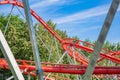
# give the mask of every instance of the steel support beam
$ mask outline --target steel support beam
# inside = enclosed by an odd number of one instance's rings
[[[15,80],[24,80],[24,78],[20,70],[14,57],[10,49],[8,44],[7,43],[7,42],[4,37],[4,36],[1,31],[0,29],[0,48],[5,58],[6,59],[10,69],[13,75]]]
[[[93,73],[97,59],[99,58],[100,52],[101,50],[107,35],[113,20],[116,12],[119,5],[120,0],[113,0],[109,10],[107,16],[105,20],[102,28],[99,36],[94,49],[92,56],[90,57],[90,61],[87,68],[86,72],[83,77],[83,80],[89,80],[91,77]]]
[[[29,5],[28,0],[22,0],[23,2],[25,15],[26,17],[27,24],[29,28],[29,32],[32,46],[34,59],[35,60],[36,70],[37,68],[36,72],[38,75],[39,80],[43,80],[43,71],[41,67],[40,60],[40,58],[38,48],[36,37],[35,32],[33,25],[32,18],[30,13],[30,9]]]

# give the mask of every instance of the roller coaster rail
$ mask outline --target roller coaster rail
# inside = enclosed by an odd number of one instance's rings
[[[76,40],[72,38],[66,38],[64,39],[59,36],[44,20],[31,9],[26,10],[24,7],[25,6],[25,3],[24,3],[23,4],[21,0],[0,0],[0,5],[10,4],[14,6],[17,6],[24,9],[24,11],[25,9],[26,15],[30,15],[30,14],[39,22],[43,25],[46,30],[48,30],[49,33],[60,42],[65,53],[64,52],[63,56],[59,59],[61,60],[64,56],[64,55],[68,55],[70,58],[74,59],[75,63],[79,63],[79,65],[77,64],[60,64],[58,60],[58,63],[46,62],[40,62],[39,56],[35,61],[23,60],[16,60],[20,69],[21,70],[23,74],[30,74],[32,76],[38,76],[38,74],[36,74],[36,70],[38,70],[40,71],[39,75],[39,79],[42,80],[42,76],[45,80],[57,80],[58,77],[53,79],[49,77],[50,74],[46,76],[47,75],[42,75],[44,70],[45,73],[60,73],[67,74],[82,75],[86,73],[91,75],[91,73],[89,73],[89,70],[87,72],[86,70],[88,65],[90,64],[91,60],[89,62],[89,59],[82,54],[83,53],[79,51],[76,49],[82,50],[86,52],[88,52],[88,54],[90,54],[94,55],[95,52],[93,51],[95,50],[94,47],[98,48],[97,45],[91,44],[87,42],[85,42],[81,40]],[[100,54],[100,56],[98,59],[97,57],[95,62],[94,60],[95,67],[96,66],[93,70],[94,70],[92,74],[93,77],[103,78],[107,77],[104,75],[110,75],[111,78],[114,78],[116,75],[118,80],[120,79],[120,67],[118,66],[99,66],[99,63],[104,60],[107,60],[112,62],[116,64],[120,64],[120,58],[115,55],[120,56],[120,51],[114,51],[116,52],[103,48],[102,47],[102,43],[103,45],[105,38],[101,43],[100,53],[98,50],[98,54]],[[0,68],[4,69],[8,69],[13,70],[10,67],[11,62],[7,62],[7,60],[6,59],[0,58]],[[115,4],[117,1],[118,7],[120,0],[114,0],[113,0],[113,4],[114,2],[115,1]],[[27,19],[29,19],[32,17],[30,16],[26,16]],[[30,23],[29,26],[34,27],[30,25],[33,23],[29,22],[27,23]],[[70,79],[65,79],[61,78],[61,80],[68,80]],[[112,10],[111,13],[114,12],[114,14],[117,13]],[[26,7],[29,7],[27,3]],[[109,18],[111,16],[107,16],[109,20]],[[110,24],[113,22],[111,21],[109,24]],[[99,41],[100,37],[101,39],[101,35],[98,40]],[[31,36],[36,34],[34,33]],[[110,26],[105,26],[107,27],[111,26],[109,25]],[[103,37],[106,38],[106,36]],[[33,49],[35,50],[34,52],[37,50]],[[30,34],[32,33],[31,31]],[[34,56],[35,58],[35,53]],[[20,79],[23,80],[25,79]],[[24,4],[24,6],[22,5]],[[41,70],[43,69],[43,71]],[[116,9],[117,11],[117,8]],[[114,19],[114,16],[113,17]],[[8,22],[9,24],[9,21]],[[106,34],[107,36],[107,33]],[[34,45],[34,42],[33,43]],[[89,66],[88,68],[89,69]]]

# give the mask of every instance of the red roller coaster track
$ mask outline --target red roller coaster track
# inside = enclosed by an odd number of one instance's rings
[[[84,74],[86,69],[86,66],[75,65],[61,64],[46,63],[41,63],[42,65],[43,70],[46,72],[60,73],[75,74]],[[120,67],[109,67],[101,66],[103,67],[96,66],[96,67],[93,74],[120,74]],[[20,63],[19,66],[21,70],[25,70],[24,74],[25,72],[27,74],[29,72],[37,70],[36,69],[34,65],[34,62],[32,61],[22,60],[18,60],[16,61]],[[0,67],[5,69],[9,69],[8,65],[5,59],[1,58],[0,60],[1,64],[0,62]],[[35,73],[29,73],[34,76],[35,76]],[[31,64],[33,65],[30,65]]]
[[[44,72],[63,73],[76,74],[84,74],[86,69],[87,64],[88,66],[89,61],[82,55],[76,50],[72,50],[72,47],[79,48],[77,49],[83,50],[89,53],[92,53],[94,49],[93,50],[94,45],[83,41],[78,40],[74,41],[74,39],[70,38],[72,39],[63,39],[54,31],[45,23],[46,22],[42,20],[39,15],[37,15],[31,8],[31,13],[33,17],[34,17],[49,31],[53,36],[57,38],[62,45],[62,46],[65,51],[67,50],[69,52],[67,52],[70,57],[75,58],[75,60],[79,62],[80,63],[82,64],[80,65],[69,65],[59,64],[45,63],[41,63],[42,65],[42,69],[43,67]],[[120,64],[120,58],[114,56],[119,55],[120,55],[120,51],[115,52],[106,50],[107,49],[102,49],[102,51],[100,53],[100,59],[99,57],[98,62],[103,61],[101,60],[105,59],[109,60],[118,64]],[[33,61],[21,60],[17,60],[18,63],[20,63],[19,66],[21,70],[27,69],[23,72],[26,74],[29,73],[34,76],[37,75],[31,71],[35,71],[36,69],[34,65],[34,62]],[[104,66],[104,67],[97,66],[95,69],[93,74],[120,74],[120,67],[108,67]],[[15,6],[18,6],[23,8],[23,7],[22,3],[18,0],[0,0],[0,5],[7,4],[11,4]],[[0,61],[0,68],[7,69],[9,69],[8,65],[6,61],[6,60],[1,58]],[[72,53],[74,53],[75,57],[74,57]]]

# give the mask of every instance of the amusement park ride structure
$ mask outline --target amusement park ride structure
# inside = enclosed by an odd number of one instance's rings
[[[106,37],[109,30],[115,14],[119,5],[120,1],[120,0],[113,0],[107,16],[103,25],[103,27],[100,34],[98,39],[96,43],[96,45],[91,44],[80,40],[74,41],[74,39],[70,38],[63,39],[53,30],[41,19],[39,15],[36,14],[33,10],[29,8],[28,0],[0,0],[0,5],[6,4],[10,4],[14,6],[18,6],[19,7],[24,8],[25,13],[27,22],[29,27],[29,32],[33,50],[34,60],[36,61],[20,60],[15,60],[3,35],[1,31],[0,34],[0,48],[2,51],[6,59],[0,58],[0,68],[7,69],[11,69],[11,73],[12,72],[15,79],[18,80],[24,80],[24,79],[20,71],[21,70],[22,70],[24,74],[29,74],[33,76],[38,76],[39,80],[43,80],[44,77],[47,80],[52,80],[47,75],[47,77],[43,75],[43,71],[46,72],[56,73],[73,74],[81,74],[81,75],[85,74],[82,79],[85,80],[89,80],[92,74],[96,74],[96,75],[100,74],[104,75],[105,74],[113,75],[111,76],[113,79],[114,75],[117,75],[117,79],[119,79],[120,71],[120,67],[114,66],[110,67],[106,66],[98,66],[98,62],[103,61],[101,60],[105,59],[109,60],[117,64],[120,64],[120,58],[118,57],[116,57],[116,55],[118,56],[120,55],[120,51],[113,52],[106,49],[102,49],[102,46],[104,42]],[[32,18],[31,20],[31,15],[43,25],[52,35],[53,36],[59,41],[63,48],[65,52],[65,54],[67,54],[72,58],[77,61],[81,65],[62,64],[43,62],[45,63],[40,62],[40,59],[38,50],[36,42],[35,31],[33,27]],[[91,57],[90,56],[90,61],[76,50],[71,49],[74,47],[89,53],[93,53]],[[11,60],[15,61],[14,62],[14,64],[12,64]],[[12,55],[12,57],[7,57],[10,55]],[[16,61],[18,62],[18,67],[16,62]],[[5,50],[8,49],[9,51]],[[37,72],[32,72],[35,71]],[[7,45],[7,49],[6,47]],[[73,54],[74,52],[74,56]],[[96,64],[96,68],[95,66]],[[64,57],[64,54],[63,55]]]

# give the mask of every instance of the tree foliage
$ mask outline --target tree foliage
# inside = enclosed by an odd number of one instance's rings
[[[10,21],[9,26],[8,24],[8,28],[5,35],[4,35],[10,47],[10,48],[14,55],[16,59],[22,59],[29,60],[33,60],[33,55],[31,43],[29,33],[28,26],[27,26],[25,21],[18,17],[20,16],[17,15],[12,15]],[[36,23],[34,26],[35,30],[36,30],[36,34],[38,46],[41,59],[41,61],[45,62],[49,60],[51,62],[58,62],[55,60],[59,60],[59,56],[57,55],[59,52],[61,56],[63,51],[60,44],[58,40],[56,40],[56,38],[47,31],[48,30],[44,28],[40,23]],[[67,36],[66,32],[58,30],[56,27],[56,23],[55,25],[50,19],[48,22],[47,20],[47,24],[58,34],[63,38]],[[4,33],[6,25],[7,24],[9,15],[6,16],[2,14],[1,16],[0,14],[0,28],[2,31]],[[0,58],[4,57],[1,51],[0,52]],[[48,56],[51,55],[51,57]],[[54,56],[54,60],[53,58]]]
[[[12,15],[10,21],[9,26],[5,35],[5,37],[16,59],[20,59],[33,60],[33,55],[31,43],[29,34],[28,25],[27,27],[26,22],[17,15]],[[42,63],[43,62],[54,62],[58,63],[56,62],[61,58],[59,57],[63,54],[63,50],[60,43],[59,42],[55,37],[55,36],[51,34],[39,23],[35,23],[34,26],[36,34],[37,42],[40,55]],[[57,34],[63,38],[64,38],[68,37],[65,31],[61,31],[56,28],[56,24],[55,24],[50,20],[46,22],[48,23],[47,24],[56,32],[57,32]],[[117,51],[120,50],[120,43],[111,43],[107,41],[106,41],[104,45],[103,46],[103,47],[113,51]],[[6,16],[2,14],[1,16],[0,14],[0,28],[2,31],[4,33],[6,25],[7,24],[9,15]],[[88,53],[88,52],[81,50],[87,58],[91,56]],[[104,60],[99,64],[101,65],[105,65],[109,62],[108,61]],[[68,63],[67,60],[67,56],[65,56],[63,60],[63,63]],[[88,39],[86,39],[85,42],[94,43],[96,42],[92,42]],[[0,58],[4,57],[1,51],[0,52]],[[76,42],[78,39],[78,37],[74,37]],[[87,45],[85,44],[84,44],[82,45]],[[72,77],[74,78],[75,77],[71,76]],[[0,71],[2,71],[1,69]]]
[[[25,21],[19,18],[19,16],[17,15],[15,16],[13,15],[11,16],[11,20],[10,21],[8,29],[7,30],[5,37],[16,59],[28,59],[28,60],[33,60],[32,47],[31,47],[30,36],[29,35],[28,27],[24,21]],[[39,52],[41,55],[40,56],[42,57],[43,61],[47,61],[43,59],[47,59],[47,58],[45,58],[48,55],[48,52],[50,52],[49,50],[51,50],[52,51],[52,54],[53,52],[56,52],[55,50],[56,50],[56,46],[53,46],[55,43],[58,44],[58,49],[60,53],[62,52],[62,48],[60,47],[59,41],[56,40],[52,40],[56,38],[52,35],[40,23],[36,23],[34,27],[35,27],[35,30],[36,30],[36,35],[37,35],[37,42],[38,42],[39,51],[41,51]],[[56,24],[54,24],[51,20],[47,21],[47,23],[53,30],[56,31],[62,38],[66,37],[67,35],[66,35],[66,32],[63,31],[60,31],[60,30],[56,29]],[[4,32],[4,30],[7,23],[7,20],[8,20],[8,16],[4,16],[4,15],[2,15],[0,16],[0,28],[2,30],[2,32]],[[45,44],[48,47],[49,50],[47,50],[44,45]],[[40,38],[42,38],[42,40],[44,42],[44,44],[43,43],[41,43]],[[53,41],[53,44],[52,44],[52,41]],[[50,48],[52,48],[52,50]],[[55,54],[53,54],[55,56]],[[56,56],[57,57],[57,55]]]
[[[20,20],[19,16],[13,16],[12,14],[11,19],[9,25],[9,26],[5,35],[5,37],[13,53],[15,57],[15,58],[20,59],[29,59],[32,55],[31,45],[29,36],[27,35],[29,35],[27,26],[26,26],[25,22],[21,19]],[[0,29],[2,30],[3,34],[8,20],[7,16],[2,15],[1,17],[0,15]]]

